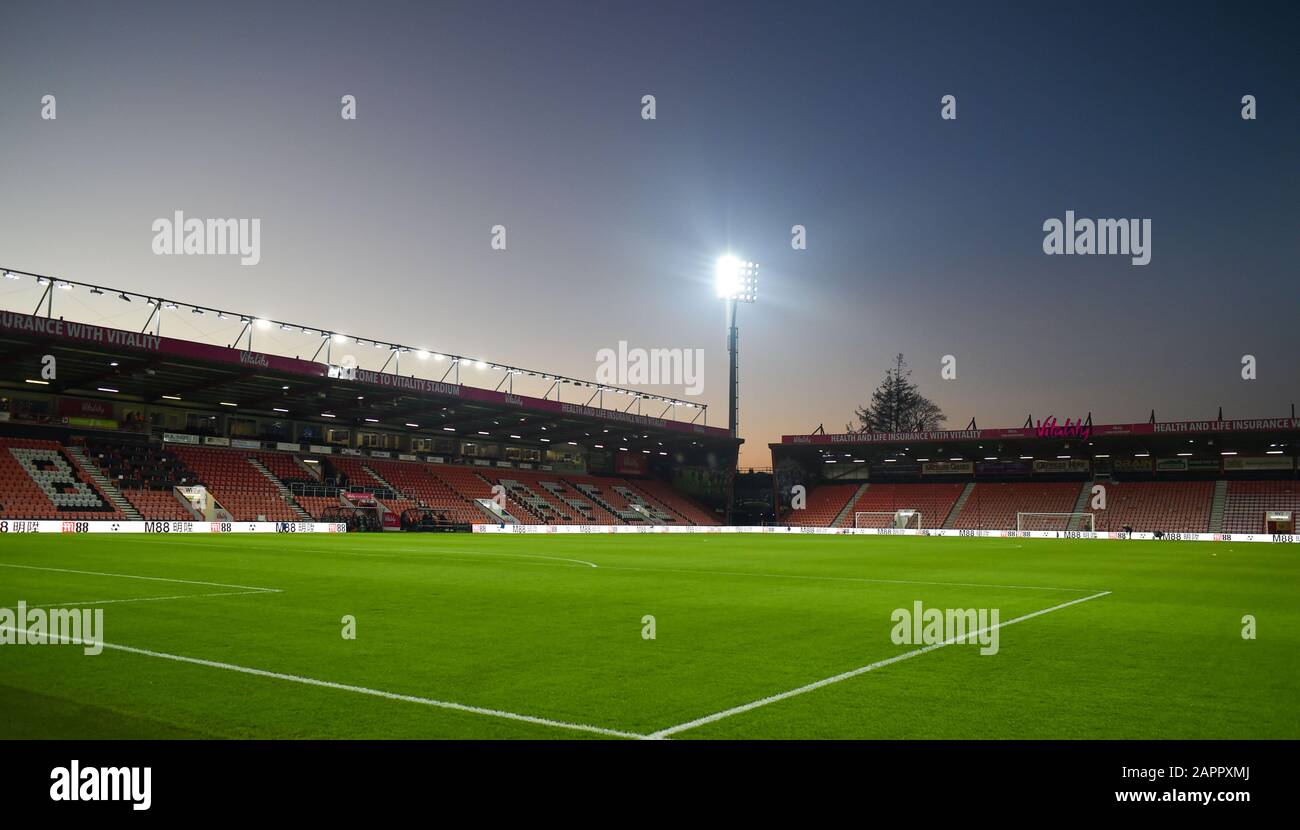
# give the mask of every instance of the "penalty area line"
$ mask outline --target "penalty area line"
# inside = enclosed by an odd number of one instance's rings
[[[354,693],[391,700],[417,704],[458,712],[612,737],[631,739],[645,739],[645,735],[590,725],[562,721],[505,711],[375,689],[366,687],[271,671],[221,662],[155,651],[119,644],[103,642],[103,648],[149,657],[228,671],[287,682]],[[64,635],[46,634],[50,638],[73,644],[81,644],[79,639]],[[0,626],[0,630],[17,631],[14,626]]]
[[[365,552],[312,549],[316,552],[334,553],[339,555],[395,559],[411,561],[434,561],[438,560],[455,561],[471,561],[484,557],[500,557],[550,560],[562,563],[569,567],[578,567],[599,568],[597,564],[586,560],[533,554],[500,553],[452,549],[428,549],[424,550],[405,548],[401,550],[412,550],[420,554],[430,554],[430,556],[417,555],[413,556],[392,552],[369,553]],[[441,555],[446,552],[464,554],[460,558]],[[520,564],[547,564],[549,563],[525,562]]]
[[[664,739],[676,734],[810,692],[938,649],[958,642],[958,637],[952,637],[944,641],[932,644],[792,689],[657,731],[649,735],[649,739]],[[1111,591],[1103,591],[1089,596],[1073,600],[1023,615],[994,626],[990,626],[965,634],[963,640],[968,641],[984,633],[1005,627],[1078,604],[1109,595]]]
[[[111,577],[142,580],[238,589],[254,592],[280,592],[280,589],[183,579],[113,573],[29,565],[8,563],[0,563],[0,567],[39,571]]]
[[[124,603],[166,601],[203,598],[224,597],[280,593],[279,589],[260,589],[255,590],[232,592],[224,592],[155,597],[137,597],[105,600],[83,601],[75,601],[34,605],[28,605],[29,608],[59,608],[89,605],[100,605]]]

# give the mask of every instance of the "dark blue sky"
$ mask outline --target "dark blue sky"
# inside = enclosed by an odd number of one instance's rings
[[[759,304],[741,309],[744,463],[766,464],[766,442],[824,423],[838,432],[899,350],[954,425],[1014,426],[1034,416],[1092,414],[1098,422],[1142,420],[1153,407],[1163,419],[1284,415],[1299,396],[1300,14],[1294,6],[1246,4],[812,4],[605,3],[92,4],[6,2],[0,14],[0,264],[591,378],[599,350],[626,340],[634,346],[704,348],[710,423],[725,424],[726,358],[722,308],[710,288],[712,261],[727,248],[762,264]],[[262,218],[262,263],[243,268],[235,258],[153,256],[150,222],[180,209],[190,215]],[[1080,216],[1151,218],[1152,264],[1134,268],[1125,257],[1045,257],[1041,223],[1070,209]],[[70,305],[64,313],[139,328],[129,309]],[[180,319],[164,324],[173,336],[223,336]],[[30,307],[24,286],[3,285],[0,305]],[[339,119],[339,97],[357,95],[358,120]],[[1258,357],[1259,380],[1240,380],[1241,355]],[[489,228],[506,225],[509,250],[490,250]],[[38,118],[44,93],[58,96],[58,120]],[[1241,95],[1257,96],[1259,120],[1241,120]],[[942,95],[957,96],[958,120],[939,119]],[[791,225],[807,226],[808,250],[790,249]],[[957,380],[939,379],[942,355],[957,357]],[[642,121],[640,97],[657,96],[657,120]]]

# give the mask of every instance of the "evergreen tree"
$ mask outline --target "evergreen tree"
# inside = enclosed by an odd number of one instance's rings
[[[858,423],[854,431],[895,432],[917,432],[937,429],[946,421],[946,417],[939,406],[922,394],[917,385],[911,378],[911,372],[901,353],[896,356],[895,364],[886,370],[885,377],[872,395],[869,404],[859,407],[855,413]]]

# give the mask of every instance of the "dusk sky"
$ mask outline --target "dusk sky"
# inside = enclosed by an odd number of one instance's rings
[[[1300,389],[1300,16],[1294,5],[1150,4],[830,3],[4,3],[0,8],[0,265],[591,379],[603,347],[701,348],[710,425],[726,426],[725,306],[712,293],[713,261],[727,250],[762,264],[758,303],[740,308],[742,465],[768,466],[767,443],[788,432],[841,431],[899,351],[953,428],[1019,426],[1027,416],[1092,417],[1098,423],[1205,418],[1286,416]],[[248,267],[232,256],[155,256],[151,223],[180,210],[190,217],[261,218],[261,263]],[[1150,219],[1151,264],[1135,267],[1127,256],[1045,256],[1043,221],[1076,217]],[[56,313],[138,330],[141,311],[66,296]],[[31,312],[33,285],[4,281],[0,306]],[[162,333],[199,339],[220,333],[175,314]],[[506,226],[507,250],[491,250],[491,226]],[[357,96],[357,120],[339,117],[344,94]],[[941,97],[956,96],[957,120],[940,119]],[[1257,357],[1258,379],[1241,379],[1242,355]],[[807,250],[791,248],[791,226],[807,227]],[[956,357],[956,380],[940,379],[942,356]],[[1242,120],[1242,96],[1256,96],[1257,119]],[[45,94],[57,98],[57,119],[40,117]],[[656,96],[656,119],[641,118],[645,94]],[[649,390],[683,397],[683,385]]]

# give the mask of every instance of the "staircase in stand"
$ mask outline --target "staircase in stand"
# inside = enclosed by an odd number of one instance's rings
[[[954,503],[947,516],[940,527],[947,529],[953,528],[957,519],[966,503],[970,497],[975,487],[975,482],[969,482],[965,486],[962,492]]]
[[[845,527],[845,521],[852,521],[853,508],[869,487],[870,482],[863,482],[857,489],[831,523],[830,527]],[[855,526],[856,522],[854,524],[846,526]]]
[[[381,475],[375,469],[368,465],[363,465],[362,469],[379,483],[392,494],[392,498],[397,499],[406,499],[414,502],[421,507],[425,507],[424,503],[413,495],[409,495],[405,494]],[[389,496],[381,496],[385,499]]]
[[[1221,533],[1223,529],[1223,522],[1226,505],[1226,500],[1228,481],[1222,479],[1215,481],[1215,486],[1209,521],[1209,533]]]
[[[318,481],[322,481],[323,476],[318,464],[309,464],[299,457],[294,454],[293,459],[297,466],[303,470],[313,480]]]
[[[1073,508],[1073,513],[1082,513],[1086,512],[1090,500],[1093,481],[1089,480],[1083,483]],[[1082,525],[1084,521],[1082,516],[1075,516],[1070,519],[1067,525],[1067,531],[1079,531],[1087,529]],[[1095,517],[1093,518],[1094,525],[1093,529],[1095,530]]]
[[[520,524],[520,522],[506,510],[498,506],[493,499],[480,498],[474,499],[474,503],[491,518],[497,523],[510,524]]]
[[[313,521],[309,513],[298,504],[292,493],[260,460],[254,457],[248,457],[249,462],[265,477],[273,484],[289,506],[298,516],[300,521],[307,522]]]
[[[129,520],[138,521],[144,519],[138,511],[102,471],[96,464],[92,463],[86,455],[82,447],[74,445],[63,447],[66,453],[80,469],[81,472],[91,478],[104,496]]]

